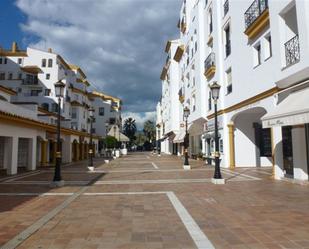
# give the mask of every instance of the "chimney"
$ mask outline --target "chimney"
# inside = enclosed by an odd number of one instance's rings
[[[12,43],[12,50],[11,48],[12,52],[17,52],[18,49],[17,44],[15,41]]]
[[[48,52],[51,53],[52,53],[52,48],[48,48]]]

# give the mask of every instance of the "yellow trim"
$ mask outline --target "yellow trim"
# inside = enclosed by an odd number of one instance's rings
[[[212,67],[208,68],[208,70],[204,72],[204,76],[205,75],[207,79],[209,79],[213,77],[216,71],[216,67],[214,66],[210,66]]]
[[[10,95],[16,95],[17,93],[13,90],[4,86],[0,85],[0,91],[4,92]]]
[[[40,164],[41,162],[41,166],[43,166],[47,165],[48,161],[47,160],[47,147],[48,141],[46,140],[41,140],[41,160]]]
[[[269,25],[269,10],[267,9],[246,29],[244,33],[248,36],[249,39],[253,39],[254,38],[268,25]]]
[[[167,74],[167,70],[166,66],[164,66],[161,73],[160,78],[161,80],[165,80]]]
[[[171,45],[171,41],[169,39],[169,42],[168,40],[165,48],[165,52],[168,53],[170,49]]]
[[[213,37],[214,36],[210,35],[208,41],[207,40],[207,45],[210,46],[210,45],[213,41]]]
[[[184,102],[185,98],[183,95],[181,96],[179,96],[179,100],[182,104]]]
[[[174,56],[174,60],[178,62],[180,62],[181,59],[183,55],[185,50],[185,46],[183,45],[179,45],[181,46],[178,46]]]
[[[111,100],[118,103],[119,107],[121,103],[121,99],[116,97],[111,96],[101,92],[94,91],[90,93],[89,92],[88,96],[93,97],[100,97],[104,99],[102,100]]]
[[[59,55],[57,55],[57,59],[60,61],[63,66],[65,66],[66,69],[70,69],[70,67],[68,63]]]
[[[229,107],[218,111],[218,115],[222,115],[222,114],[231,112],[240,108],[256,102],[271,96],[279,91],[279,88],[277,87],[273,87],[275,88],[272,88],[259,94],[247,99]],[[214,118],[214,113],[209,115],[208,114],[207,118],[210,119]]]
[[[36,74],[44,72],[37,66],[33,65],[31,65],[27,66],[21,67],[21,70],[27,73]]]
[[[15,57],[26,57],[28,56],[26,52],[27,51],[18,51],[14,52],[6,50],[1,50],[0,48],[0,56]]]
[[[234,134],[234,124],[228,124],[227,127],[228,125],[229,141],[229,165],[230,169],[234,169],[235,167],[235,151]]]

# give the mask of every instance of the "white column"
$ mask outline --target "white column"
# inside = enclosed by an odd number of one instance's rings
[[[8,175],[12,175],[17,174],[17,170],[18,152],[18,137],[11,137],[6,139],[5,154],[5,164],[7,169],[7,173]]]
[[[35,170],[36,168],[36,157],[37,145],[37,141],[36,137],[32,138],[29,138],[28,149],[28,160],[27,169],[30,170]]]
[[[294,178],[300,180],[306,180],[308,179],[306,151],[306,145],[305,128],[303,127],[293,127],[292,132],[293,155]]]
[[[282,131],[281,127],[274,127],[273,130],[273,137],[274,155],[274,178],[276,179],[280,179],[284,177],[283,164],[283,159],[282,140]]]

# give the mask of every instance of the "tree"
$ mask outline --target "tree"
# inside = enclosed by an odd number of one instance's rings
[[[152,143],[155,139],[155,136],[156,132],[155,123],[153,121],[149,120],[147,120],[144,124],[144,126],[143,131],[149,142],[152,141]]]
[[[130,139],[130,143],[131,145],[135,138],[136,129],[137,131],[135,120],[133,118],[129,118],[125,120],[123,127],[124,134]]]
[[[117,139],[115,137],[111,136],[107,136],[105,139],[105,143],[107,148],[112,149],[110,148],[115,148],[117,143]]]

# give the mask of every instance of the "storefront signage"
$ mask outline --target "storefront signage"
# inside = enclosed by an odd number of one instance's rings
[[[205,129],[205,133],[206,132],[214,131],[215,129],[215,120],[214,118],[212,119],[207,121],[207,123],[206,128],[204,125]],[[218,119],[218,129],[222,129],[223,127],[223,121],[222,116],[219,116]]]

